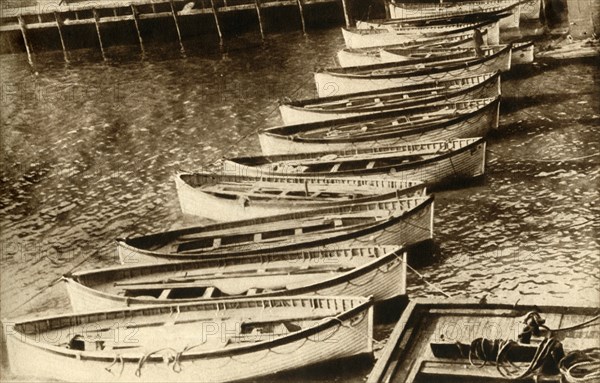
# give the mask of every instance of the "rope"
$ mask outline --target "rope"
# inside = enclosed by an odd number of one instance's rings
[[[555,333],[588,327],[600,319],[600,315],[575,325],[563,328],[551,329],[544,325],[545,321],[537,312],[533,311],[526,314],[524,322],[527,326],[519,336],[519,342],[528,344],[532,334],[537,336],[541,335],[540,328],[550,332],[550,336],[546,338],[538,345],[532,359],[525,369],[516,366],[508,357],[510,350],[521,343],[511,340],[490,340],[483,338],[476,338],[470,345],[468,358],[471,365],[480,368],[486,365],[488,361],[495,361],[496,368],[502,377],[512,380],[518,380],[532,378],[537,381],[537,376],[545,372],[553,374],[560,372],[564,381],[570,383],[583,383],[600,381],[600,347],[572,351],[565,355],[562,343],[551,335]],[[474,357],[483,361],[482,365],[474,363]],[[457,343],[462,356],[464,356],[459,343]]]
[[[179,373],[182,371],[180,359],[183,353],[202,345],[206,343],[206,339],[205,341],[199,344],[191,346],[187,346],[181,351],[176,353],[174,358],[172,370],[177,373]]]
[[[420,279],[428,285],[448,298],[451,298],[452,296],[444,291],[440,288],[434,284],[426,280],[424,276],[411,266],[407,263],[406,264],[407,268],[414,272]]]
[[[143,366],[150,357],[155,354],[162,351],[167,350],[173,352],[176,356],[177,352],[177,351],[172,348],[168,347],[164,348],[162,348],[158,350],[150,352],[141,357],[138,363],[137,369],[135,371],[135,376],[137,377],[141,377],[141,370]]]
[[[551,333],[555,333],[577,329],[588,327],[592,323],[599,320],[600,319],[600,315],[596,315],[596,316],[586,321],[572,326],[554,329],[548,329]]]
[[[571,383],[596,382],[600,380],[600,348],[595,347],[583,350],[574,351],[569,353],[560,361],[558,366],[561,373],[567,382]]]
[[[540,369],[541,369],[546,359],[554,359],[558,352],[561,357],[565,354],[562,350],[562,344],[554,338],[545,338],[538,347],[531,362],[524,371],[518,373],[518,367],[509,362],[513,369],[511,372],[504,362],[508,361],[507,354],[511,347],[514,347],[517,343],[513,341],[503,341],[497,355],[496,362],[496,368],[501,375],[512,380],[520,380],[535,374]]]
[[[110,366],[105,368],[105,370],[112,374],[111,368],[119,361],[120,363],[120,371],[118,377],[122,377],[121,376],[124,370],[124,361],[121,355],[119,354],[120,355],[115,355],[115,357],[113,361]]]
[[[331,317],[330,319],[336,320],[340,323],[340,327],[345,327],[353,331],[358,334],[362,337],[376,344],[381,347],[385,346],[385,343],[377,340],[372,337],[373,336],[366,335],[361,332],[360,332],[351,326],[346,324],[341,320],[339,318]]]

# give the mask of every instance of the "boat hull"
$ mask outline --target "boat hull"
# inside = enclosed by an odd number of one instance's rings
[[[315,108],[306,108],[283,104],[279,108],[284,125],[292,125],[323,121],[329,121],[338,119],[347,118],[390,110],[396,109],[398,106],[382,107],[365,111],[353,111],[349,108],[347,112],[337,111],[318,110]],[[489,82],[484,83],[480,86],[474,85],[467,91],[460,91],[453,93],[448,93],[444,95],[443,100],[448,102],[463,101],[473,99],[494,98],[500,95],[500,79],[499,75],[493,83]],[[259,137],[264,154],[268,154],[271,150],[262,144],[262,136],[259,132]],[[476,134],[469,136],[459,136],[462,137],[472,137],[483,136],[483,134]],[[431,99],[423,101],[423,104],[432,102]],[[285,142],[280,143],[285,146]],[[427,86],[426,82],[422,85]]]
[[[449,141],[445,143],[451,151],[443,155],[437,156],[423,162],[400,164],[396,166],[390,165],[382,169],[360,170],[353,172],[356,177],[359,173],[362,178],[367,179],[373,177],[379,178],[388,177],[399,180],[419,180],[430,186],[447,184],[459,180],[469,179],[483,175],[485,171],[485,154],[486,146],[485,141],[480,139],[475,141],[465,140],[459,140]],[[224,170],[228,172],[235,172],[247,175],[258,176],[272,171],[258,167],[253,167],[226,160],[224,164]],[[343,177],[345,173],[326,172],[322,176],[335,177]],[[432,144],[425,142],[408,144],[414,147],[427,147]],[[304,173],[286,173],[286,176],[302,176]],[[280,164],[281,169],[286,169],[286,164]]]
[[[390,31],[395,31],[402,30],[402,20],[397,20],[397,23],[393,20],[385,20],[380,23],[376,22],[364,21],[357,21],[356,28],[357,30],[366,29],[386,29]],[[488,34],[485,37],[486,41],[491,45],[495,45],[500,44],[500,26],[499,21],[481,27],[480,32]],[[463,46],[467,47],[467,45],[458,45]]]
[[[483,12],[496,12],[503,11],[509,14],[499,20],[499,25],[500,29],[508,29],[519,28],[521,16],[521,7],[511,0],[505,1],[464,2],[459,5],[448,7],[434,3],[406,4],[390,2],[388,5],[391,18],[396,19],[405,19],[427,17],[438,17]]]
[[[315,294],[321,296],[371,296],[377,302],[406,296],[406,254],[389,253],[361,267],[333,278],[328,277],[320,281],[301,287],[268,293],[259,293],[259,297],[287,296],[305,294]],[[125,307],[185,303],[211,299],[180,299],[176,301],[172,299],[125,297],[94,289],[69,278],[64,280],[72,307],[75,312],[82,312],[98,310],[107,310]],[[317,265],[329,262],[343,266],[342,261],[334,258],[328,259],[314,258],[313,263]],[[263,286],[270,281],[259,282],[257,277],[254,281],[247,277],[245,282],[252,286]],[[289,282],[282,277],[277,280],[273,277],[269,277],[274,284],[280,284]],[[268,265],[262,264],[256,267],[265,267]]]
[[[127,350],[79,351],[48,344],[49,340],[44,338],[45,333],[35,334],[30,337],[15,331],[6,337],[10,368],[14,374],[28,378],[35,378],[82,382],[227,382],[260,377],[325,361],[372,353],[371,342],[373,322],[372,307],[357,307],[348,311],[347,316],[336,316],[333,324],[317,327],[318,332],[300,334],[286,342],[271,341],[265,346],[252,347],[239,351],[204,353],[195,353],[193,346],[170,351],[168,345],[158,344],[152,349],[140,350],[137,356]],[[131,319],[126,309],[122,318],[115,318],[113,324],[116,328],[114,342],[135,347],[137,332],[136,318]],[[216,309],[214,320],[199,323],[196,331],[202,334],[212,331],[223,336],[232,331],[231,322],[220,322],[221,315]],[[84,323],[80,327],[84,330],[93,331],[98,327],[95,322]],[[70,337],[69,332],[74,328],[66,328],[57,335]],[[97,312],[96,316],[100,319],[107,313]],[[267,319],[270,308],[266,307],[265,313]],[[171,325],[166,322],[164,331]],[[173,313],[180,308],[174,306]],[[324,301],[321,297],[316,300]]]
[[[156,263],[168,260],[185,260],[254,254],[266,251],[275,252],[315,247],[340,248],[374,246],[404,246],[429,240],[433,238],[433,196],[418,202],[414,200],[406,200],[401,202],[410,209],[399,215],[394,215],[392,210],[390,217],[372,224],[362,226],[339,234],[335,232],[326,234],[301,236],[291,235],[274,240],[247,242],[239,246],[221,248],[215,246],[190,253],[178,253],[147,250],[130,245],[124,240],[117,240],[117,251],[121,264],[133,265],[147,263]]]
[[[435,33],[444,33],[436,38],[445,37],[451,40],[463,37],[469,37],[473,35],[473,31],[464,31],[451,33],[452,29],[447,27],[434,26],[429,28],[407,29],[394,29],[390,28],[377,30],[358,29],[350,30],[342,27],[342,33],[345,43],[346,49],[361,49],[404,44],[410,44],[422,40],[427,41],[428,39],[435,38]],[[481,34],[484,44],[499,44],[499,23],[497,22],[477,28],[482,32],[486,32]]]
[[[497,71],[504,72],[510,70],[511,66],[511,53],[512,49],[505,49],[493,57],[478,64],[460,66],[449,69],[432,72],[427,70],[388,76],[354,76],[328,71],[314,72],[314,78],[319,98],[368,91],[378,90],[439,80],[443,80],[470,75],[490,73]]]
[[[339,201],[328,201],[315,199],[311,201],[299,201],[279,199],[275,197],[267,201],[259,200],[246,200],[222,198],[205,192],[188,184],[176,175],[175,180],[178,197],[182,213],[206,218],[216,221],[233,221],[243,219],[249,219],[287,213],[293,211],[300,211],[332,206],[342,203],[349,203],[366,202],[378,194],[397,193],[408,196],[425,195],[425,188],[410,182],[406,183],[397,183],[384,180],[372,180],[369,186],[373,189],[369,191],[365,190],[364,180],[358,179],[352,179],[336,181],[322,178],[307,178],[304,183],[289,183],[296,186],[296,190],[310,190],[316,187],[335,189],[337,187],[343,187],[361,193],[370,194],[371,196],[358,199]],[[380,193],[375,192],[380,189]]]
[[[379,146],[394,146],[419,141],[423,142],[449,140],[458,138],[479,137],[486,136],[490,131],[499,127],[499,102],[495,102],[475,113],[469,118],[429,130],[398,132],[397,136],[389,138],[358,141],[331,141],[311,142],[288,139],[284,136],[264,133],[259,133],[259,141],[264,155],[291,154],[334,151],[358,148],[367,148]]]

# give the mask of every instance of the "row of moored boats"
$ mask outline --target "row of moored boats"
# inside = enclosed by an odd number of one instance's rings
[[[261,155],[223,159],[217,172],[179,172],[175,180],[182,213],[211,219],[216,223],[117,240],[120,266],[75,272],[63,278],[75,313],[37,319],[19,319],[6,331],[11,369],[18,375],[74,381],[187,381],[220,382],[253,378],[334,359],[373,353],[373,304],[406,296],[407,263],[423,256],[433,238],[434,201],[427,189],[485,175],[486,134],[498,128],[502,72],[533,61],[533,43],[501,44],[502,30],[517,27],[521,16],[534,17],[540,1],[489,0],[442,3],[389,4],[393,19],[359,22],[355,29],[342,29],[346,45],[338,54],[339,66],[314,73],[319,98],[283,101],[280,108],[284,125],[260,130]],[[415,335],[418,331],[433,337],[450,318],[498,320],[517,325],[531,307],[491,305],[447,301],[411,303],[368,381],[372,382],[395,381],[430,381],[470,373],[472,378],[503,378],[494,368],[467,368],[474,355],[466,354],[474,334],[465,332],[463,339],[437,339],[428,349],[418,345],[431,339]],[[591,314],[587,311],[560,312],[548,307],[552,321],[570,323]],[[520,345],[517,364],[532,347]],[[524,320],[531,326],[536,316],[531,313]]]

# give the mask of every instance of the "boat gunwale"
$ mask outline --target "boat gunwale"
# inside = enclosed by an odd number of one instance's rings
[[[198,175],[204,177],[224,177],[243,180],[241,182],[270,182],[283,185],[287,185],[289,183],[272,181],[271,179],[279,180],[278,179],[284,180],[288,179],[293,180],[290,184],[301,184],[299,181],[303,180],[308,181],[313,181],[317,184],[330,185],[335,185],[340,183],[338,182],[333,182],[322,177],[288,177],[275,175],[265,176],[239,175],[236,174],[222,173],[200,172],[186,171],[179,171],[174,176],[186,185],[193,189],[199,188],[192,185],[180,177],[183,176],[194,176]],[[423,186],[422,182],[418,180],[390,180],[385,178],[365,180],[359,177],[347,177],[341,181],[347,181],[359,183],[370,182],[374,182],[378,183],[383,182],[392,182],[400,184],[404,184],[408,189],[417,186]]]

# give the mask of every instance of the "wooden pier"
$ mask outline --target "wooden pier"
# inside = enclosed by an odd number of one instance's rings
[[[69,29],[78,26],[86,26],[93,29],[97,39],[97,45],[105,58],[104,29],[110,29],[109,25],[124,25],[131,24],[131,28],[123,29],[128,36],[120,36],[129,41],[136,41],[144,53],[144,42],[142,30],[145,23],[155,20],[173,24],[181,49],[184,51],[182,22],[197,23],[198,27],[206,28],[208,20],[216,30],[220,45],[225,41],[221,17],[228,14],[235,15],[242,12],[254,14],[263,40],[266,32],[265,21],[265,12],[270,9],[285,8],[293,8],[298,14],[298,21],[305,33],[307,26],[306,13],[309,8],[318,4],[331,4],[341,20],[345,20],[348,26],[353,20],[349,15],[349,0],[201,0],[197,1],[183,0],[152,0],[80,1],[38,0],[38,5],[25,7],[9,7],[2,5],[0,17],[0,35],[5,39],[7,35],[12,35],[11,51],[15,51],[13,46],[16,37],[19,51],[27,51],[30,63],[33,59],[32,34],[37,33],[38,38],[41,32],[46,40],[50,38],[60,42],[59,49],[63,50],[65,60],[68,60],[69,45],[66,38],[69,33]],[[152,35],[161,33],[153,31]]]

